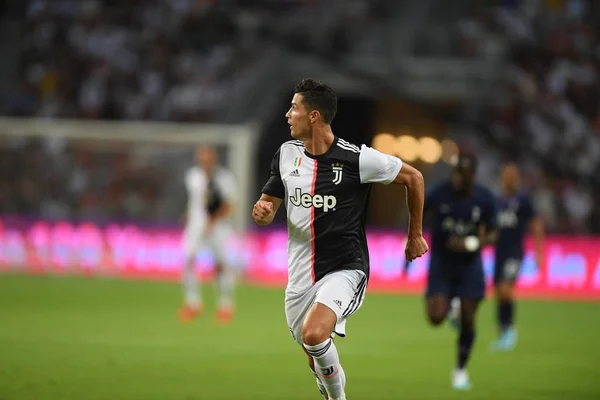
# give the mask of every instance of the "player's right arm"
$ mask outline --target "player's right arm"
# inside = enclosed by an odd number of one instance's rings
[[[268,180],[262,190],[262,195],[253,208],[252,216],[254,220],[258,225],[265,226],[271,223],[285,196],[285,187],[281,178],[279,165],[280,159],[280,148],[273,158],[270,168],[270,175]]]
[[[425,254],[428,250],[428,246],[422,235],[422,227],[424,200],[424,180],[422,175],[417,169],[403,162],[398,158],[390,155],[385,154],[364,145],[361,149],[359,164],[361,183],[393,183],[405,185],[407,192],[407,202],[409,217],[408,236],[405,251],[406,260],[411,261]]]

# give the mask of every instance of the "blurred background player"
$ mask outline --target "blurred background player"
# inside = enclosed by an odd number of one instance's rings
[[[187,172],[185,183],[188,194],[188,212],[184,236],[185,259],[186,259],[183,277],[184,304],[180,309],[178,315],[183,322],[187,322],[203,312],[203,303],[195,267],[195,257],[199,249],[204,245],[209,248],[215,260],[217,304],[217,317],[219,321],[225,323],[230,320],[234,312],[234,304],[233,295],[235,284],[235,276],[234,267],[228,245],[234,233],[233,227],[229,220],[233,209],[236,195],[235,180],[232,173],[218,164],[218,155],[216,149],[210,146],[199,146],[196,151],[196,165]]]
[[[537,266],[541,267],[543,260],[543,249],[544,229],[543,220],[536,215],[530,197],[519,191],[520,172],[516,164],[508,163],[502,168],[502,195],[499,200],[497,222],[499,227],[494,269],[494,282],[496,291],[497,307],[497,318],[500,335],[499,339],[495,342],[493,348],[497,350],[511,350],[517,343],[517,333],[513,326],[514,322],[514,299],[513,288],[519,274],[524,254],[524,238],[529,226],[535,239],[535,252]]]
[[[483,266],[480,251],[483,246],[493,241],[493,231],[495,224],[495,196],[486,188],[474,183],[477,161],[474,155],[464,153],[459,155],[453,168],[450,181],[444,182],[433,188],[425,197],[425,212],[430,211],[433,215],[431,247],[431,256],[426,293],[426,304],[428,317],[431,323],[436,326],[442,324],[448,313],[450,299],[455,296],[460,299],[460,328],[457,365],[452,375],[452,386],[458,390],[468,390],[471,386],[466,367],[475,338],[475,318],[478,306],[485,294],[485,286]]]

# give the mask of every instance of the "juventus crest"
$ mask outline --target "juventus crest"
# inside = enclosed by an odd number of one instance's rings
[[[332,164],[332,169],[334,173],[334,179],[331,181],[336,185],[337,185],[341,183],[343,176],[343,164]]]

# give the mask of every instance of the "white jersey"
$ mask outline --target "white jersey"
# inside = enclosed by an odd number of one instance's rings
[[[221,206],[224,203],[234,204],[237,197],[236,182],[233,174],[227,169],[223,167],[217,167],[211,176],[207,176],[207,211],[210,216],[217,211]]]
[[[201,168],[194,166],[188,170],[185,176],[185,186],[188,194],[187,217],[188,224],[203,225],[207,219],[208,215],[207,208],[208,184],[208,179],[205,173]]]
[[[294,140],[284,143],[272,159],[270,177],[262,193],[283,199],[287,210],[288,232],[288,291],[298,292],[305,291],[330,272],[351,269],[361,270],[369,277],[369,257],[365,229],[366,214],[371,183],[391,183],[397,176],[402,166],[401,159],[380,152],[364,145],[360,148],[341,139],[336,136],[331,147],[326,153],[316,156],[309,154],[301,141]]]

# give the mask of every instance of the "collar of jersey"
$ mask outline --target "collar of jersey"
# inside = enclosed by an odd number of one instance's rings
[[[323,158],[329,155],[333,150],[337,144],[338,142],[338,138],[335,134],[334,136],[334,140],[332,144],[328,150],[324,153],[319,155],[315,155],[311,154],[304,148],[304,154],[308,157],[314,159],[318,159]]]

